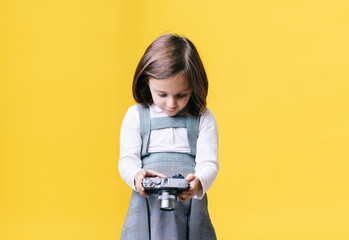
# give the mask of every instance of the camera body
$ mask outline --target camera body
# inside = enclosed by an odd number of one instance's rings
[[[144,178],[142,184],[148,194],[159,194],[159,206],[160,210],[170,211],[175,210],[177,201],[177,197],[179,193],[188,189],[189,187],[188,181],[179,173],[171,178],[167,178],[151,177]]]

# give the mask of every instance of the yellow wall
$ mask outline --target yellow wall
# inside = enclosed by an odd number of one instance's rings
[[[349,143],[349,82],[348,60],[349,56],[348,1],[332,0],[199,1],[177,0],[120,1],[104,0],[95,1],[77,0],[46,1],[42,0],[2,0],[0,6],[0,240],[104,240],[119,239],[131,192],[119,176],[117,169],[119,128],[128,106],[134,104],[131,93],[131,82],[136,65],[147,46],[158,36],[169,31],[184,34],[196,44],[207,70],[210,83],[208,106],[216,116],[220,132],[219,162],[221,167],[218,178],[209,192],[209,211],[219,239],[250,240],[340,240],[349,239],[348,147]]]

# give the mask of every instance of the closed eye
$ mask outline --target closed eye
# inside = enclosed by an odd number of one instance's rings
[[[179,98],[183,98],[187,96],[187,94],[179,94],[175,97]]]

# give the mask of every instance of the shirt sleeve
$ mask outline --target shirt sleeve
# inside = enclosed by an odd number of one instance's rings
[[[199,133],[197,142],[196,159],[195,176],[199,178],[202,186],[202,190],[197,192],[196,196],[198,199],[202,199],[204,195],[211,186],[216,178],[218,171],[219,167],[218,160],[218,131],[216,121],[214,116],[208,108],[205,113],[201,116],[200,120],[199,129]]]
[[[135,105],[130,107],[124,117],[120,133],[120,156],[118,164],[120,176],[132,189],[136,190],[134,183],[134,177],[139,170],[140,170],[142,165],[140,155],[141,148],[142,142],[140,134],[139,120],[139,116],[137,106]]]

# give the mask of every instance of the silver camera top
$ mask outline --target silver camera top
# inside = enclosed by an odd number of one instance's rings
[[[188,181],[181,175],[179,174],[171,178],[149,177],[144,178],[142,184],[146,191],[150,194],[159,194],[159,206],[161,210],[171,211],[175,209],[177,200],[177,195],[181,192],[187,190],[189,187]]]
[[[156,190],[156,191],[165,189],[168,190],[184,191],[184,190],[188,189],[188,182],[186,179],[174,178],[162,178],[157,177],[153,178],[145,178],[142,183],[145,189],[148,190]]]

